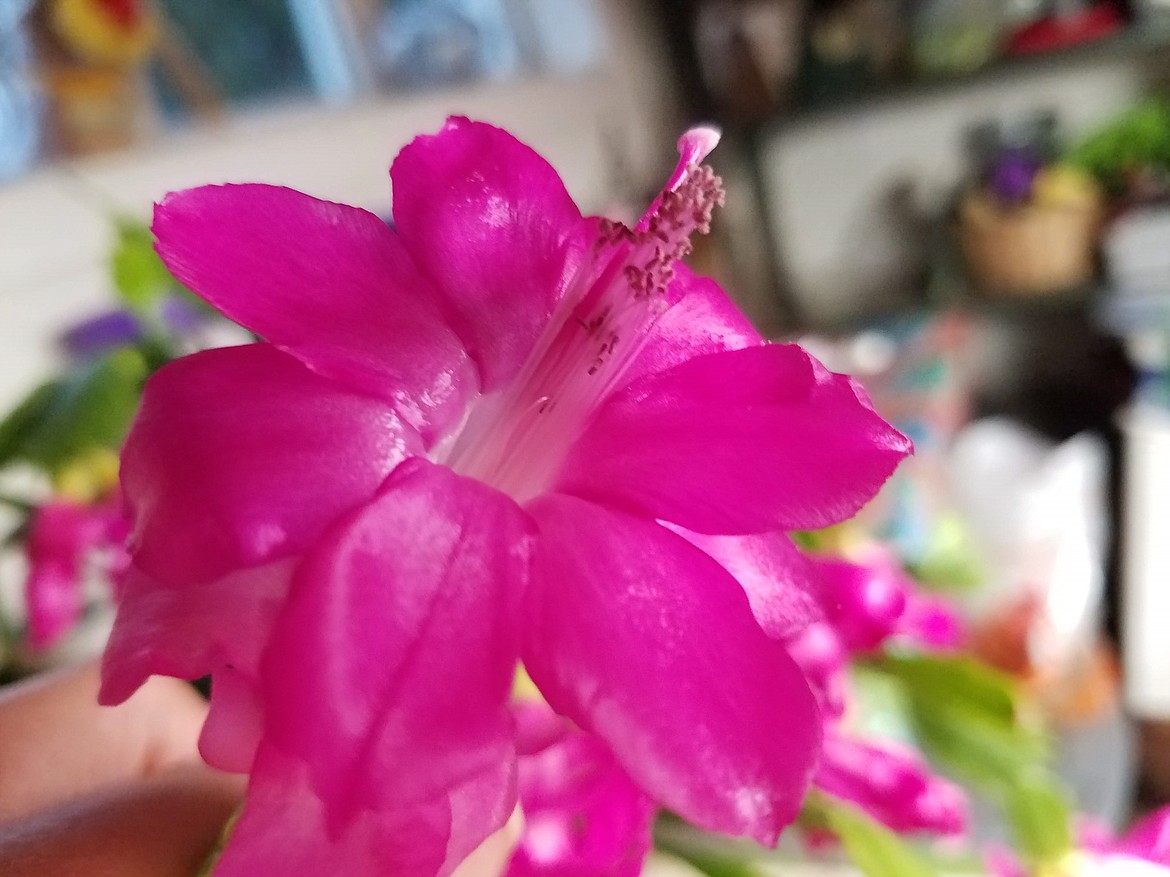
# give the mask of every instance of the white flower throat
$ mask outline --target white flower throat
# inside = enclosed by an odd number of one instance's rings
[[[675,263],[691,251],[691,235],[708,233],[714,209],[725,201],[721,180],[705,165],[690,164],[674,187],[663,192],[634,230],[614,221],[601,220],[596,238],[525,363],[508,388],[479,402],[441,460],[454,470],[500,489],[521,503],[544,492],[569,447],[583,429],[592,410],[615,388],[666,305],[666,291],[674,276]]]

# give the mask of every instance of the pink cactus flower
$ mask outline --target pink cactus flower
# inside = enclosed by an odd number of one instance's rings
[[[543,703],[522,704],[517,736],[519,755],[519,798],[524,817],[524,830],[507,872],[507,877],[637,877],[651,845],[651,826],[657,808],[617,763],[604,741],[582,732],[561,720],[558,733],[548,734],[556,718]]]
[[[934,774],[927,764],[912,751],[889,743],[855,737],[843,730],[850,698],[848,666],[852,656],[870,654],[900,640],[929,650],[954,648],[960,642],[962,629],[956,615],[941,601],[923,594],[885,549],[872,551],[866,563],[859,564],[828,557],[813,558],[825,605],[825,620],[809,624],[789,640],[789,650],[805,672],[826,718],[824,750],[813,784],[822,791],[855,804],[875,820],[900,833],[926,832],[948,836],[964,832],[967,825],[967,800],[961,788]]]
[[[964,626],[954,609],[944,600],[926,593],[904,570],[893,553],[883,547],[873,547],[862,562],[853,562],[834,557],[822,556],[812,558],[816,575],[821,583],[826,620],[837,633],[844,648],[854,654],[864,654],[882,647],[895,637],[909,644],[931,651],[953,650],[961,645],[965,636]]]
[[[116,495],[95,503],[87,504],[64,499],[54,499],[38,507],[32,515],[26,550],[29,567],[25,590],[27,611],[27,642],[32,649],[40,651],[54,646],[77,625],[85,607],[83,581],[86,564],[90,559],[100,563],[108,577],[115,579],[122,574],[126,561],[124,543],[129,526],[121,511],[120,497]]]
[[[803,671],[816,697],[824,718],[829,721],[842,719],[850,696],[848,681],[849,656],[838,634],[830,624],[823,622],[812,622],[787,641],[788,650]]]
[[[1163,867],[1170,875],[1170,807],[1163,807],[1141,818],[1130,827],[1129,831],[1114,843],[1111,848],[1105,851],[1108,856],[1137,859]]]
[[[752,609],[766,605],[791,625],[806,621],[801,581],[783,581],[751,599],[718,559],[660,522],[745,544],[760,558],[793,550],[784,530],[820,527],[850,516],[871,497],[910,448],[849,378],[832,374],[796,346],[765,344],[718,286],[677,263],[723,196],[716,177],[700,163],[718,136],[698,128],[679,141],[682,159],[662,193],[634,229],[581,215],[550,165],[502,130],[453,117],[437,135],[416,138],[393,164],[394,231],[367,212],[262,184],[206,187],[170,195],[155,210],[159,254],[182,282],[266,342],[194,354],[164,367],[151,379],[123,454],[122,483],[133,518],[132,561],[104,665],[103,701],[121,702],[151,674],[213,678],[211,711],[200,745],[210,764],[251,774],[246,803],[216,877],[331,874],[424,877],[447,873],[510,815],[516,800],[514,723],[506,702],[518,659],[554,710],[603,742],[631,781],[649,797],[703,827],[772,843],[797,812],[820,745],[820,719],[807,683],[781,641],[765,634]]]
[[[835,629],[848,653],[863,653],[875,650],[894,632],[907,607],[909,587],[905,575],[892,557],[883,550],[863,564],[832,557],[815,557],[814,562],[824,584],[826,621]]]
[[[817,788],[836,797],[853,803],[879,822],[899,833],[927,832],[942,835],[956,835],[965,831],[968,823],[967,800],[961,788],[933,774],[927,764],[913,751],[890,743],[878,743],[851,737],[835,729],[826,729],[822,759],[814,781]]]
[[[1104,826],[1084,821],[1078,826],[1079,848],[1070,852],[1060,864],[1059,872],[1077,877],[1170,877],[1170,807],[1163,807],[1141,818],[1121,838],[1113,838]],[[997,847],[985,855],[986,871],[992,877],[1028,877],[1028,870],[1013,853]]]

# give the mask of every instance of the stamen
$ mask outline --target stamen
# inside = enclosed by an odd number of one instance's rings
[[[691,235],[709,233],[713,210],[724,203],[723,183],[708,166],[696,164],[706,153],[705,140],[694,149],[689,141],[672,179],[634,229],[610,220],[600,220],[591,258],[586,260],[511,388],[468,425],[451,450],[447,463],[458,471],[480,478],[522,501],[539,493],[597,404],[617,385],[630,362],[634,359],[659,315],[666,309],[666,292],[674,277],[674,264],[692,251]]]

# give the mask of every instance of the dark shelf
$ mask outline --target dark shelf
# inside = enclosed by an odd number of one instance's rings
[[[1151,56],[1170,48],[1170,16],[1132,24],[1112,35],[1070,47],[1036,54],[1000,56],[970,73],[869,84],[852,92],[826,97],[799,100],[777,114],[771,123],[777,127],[794,126],[836,117],[854,110],[874,108],[887,104],[953,92],[983,83],[1007,80],[1024,73],[1054,69],[1076,63]]]

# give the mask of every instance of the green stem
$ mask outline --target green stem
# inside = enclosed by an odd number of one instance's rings
[[[723,842],[669,816],[663,816],[656,824],[654,834],[654,849],[682,860],[709,877],[765,877],[765,873],[752,861],[751,854],[737,850],[733,845]]]
[[[242,809],[242,804],[230,818],[225,825],[215,846],[211,851],[195,877],[211,877],[211,876],[236,825]]]
[[[35,504],[27,500],[16,497],[6,494],[0,493],[0,505],[7,505],[23,513],[30,513],[36,508]]]

